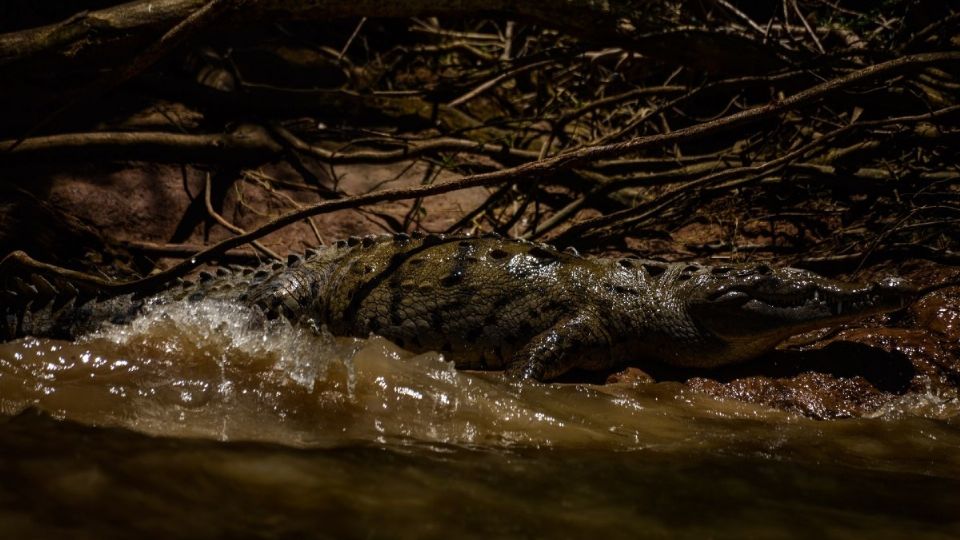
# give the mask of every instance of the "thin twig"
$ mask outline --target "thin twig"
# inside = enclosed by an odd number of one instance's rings
[[[117,242],[119,246],[129,250],[142,252],[146,254],[155,255],[163,257],[182,258],[191,256],[198,251],[203,250],[205,246],[193,244],[163,244],[145,241],[124,240]],[[255,250],[244,248],[229,250],[222,255],[223,258],[233,259],[248,262],[258,262],[263,260]]]
[[[230,231],[236,234],[247,234],[244,229],[231,223],[213,209],[211,198],[211,174],[208,172],[205,179],[205,189],[204,200],[207,212],[211,217],[221,225]],[[282,260],[280,256],[273,251],[263,245],[258,241],[252,241],[251,244],[257,249],[268,256],[276,260]]]
[[[804,27],[817,47],[821,54],[827,53],[822,44],[799,7],[796,0],[791,0],[792,7],[801,21]]]
[[[361,30],[363,26],[367,20],[367,17],[362,17],[352,33],[340,51],[337,59],[338,61],[342,60],[350,46],[354,40]]]
[[[765,29],[758,24],[746,14],[725,0],[713,0],[722,6],[746,23],[751,28],[756,31],[759,35],[763,36],[767,35]]]
[[[507,71],[482,83],[466,93],[448,103],[448,107],[456,107],[465,103],[471,100],[482,93],[496,86],[502,82],[513,78],[521,74],[543,66],[555,63],[556,59],[547,59],[521,66]]]

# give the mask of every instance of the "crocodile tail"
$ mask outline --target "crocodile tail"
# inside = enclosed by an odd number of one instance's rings
[[[116,299],[105,301],[106,297],[103,293],[88,285],[74,282],[60,276],[45,276],[38,273],[32,273],[21,276],[6,276],[0,283],[0,340],[9,340],[26,336],[72,339],[83,332],[96,327],[105,319],[108,311],[105,304],[117,304]],[[117,313],[119,306],[112,305],[109,311]]]

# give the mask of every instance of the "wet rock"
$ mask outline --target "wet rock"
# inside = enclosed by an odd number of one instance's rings
[[[799,351],[781,351],[745,366],[706,376],[689,377],[686,382],[693,389],[718,398],[735,399],[774,407],[821,419],[856,417],[873,413],[908,394],[939,393],[954,393],[960,385],[960,363],[957,352],[958,342],[954,339],[944,339],[946,335],[926,328],[881,328],[849,328],[824,341]],[[944,327],[944,320],[954,320],[956,304],[939,304],[937,308],[921,306],[922,313],[934,312],[940,314],[930,320],[930,327]]]
[[[882,392],[860,376],[845,378],[817,372],[808,372],[789,378],[772,378],[760,376],[739,378],[728,382],[722,382],[705,378],[694,378],[687,381],[691,388],[717,398],[734,399],[773,407],[820,419],[856,417],[875,411],[890,400],[893,394]]]
[[[910,311],[914,318],[916,326],[925,330],[936,339],[941,349],[941,353],[934,356],[933,360],[938,368],[950,377],[954,385],[960,386],[960,288],[952,288],[936,292],[925,297],[912,306]]]

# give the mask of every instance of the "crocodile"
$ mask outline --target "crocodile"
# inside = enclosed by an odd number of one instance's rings
[[[749,360],[770,351],[789,336],[814,329],[838,325],[864,316],[900,309],[915,299],[918,291],[897,277],[865,283],[848,283],[829,279],[802,269],[755,264],[700,265],[627,258],[594,258],[540,244],[497,236],[396,235],[355,237],[271,264],[201,273],[195,282],[170,283],[154,292],[89,298],[65,280],[37,274],[14,278],[2,301],[0,329],[9,338],[28,335],[73,339],[109,324],[125,324],[156,305],[212,299],[250,306],[251,318],[284,318],[293,323],[325,327],[335,335],[366,337],[375,333],[413,352],[434,350],[464,369],[505,369],[511,377],[546,381],[572,370],[611,370],[637,360],[653,360],[679,367],[708,368]]]

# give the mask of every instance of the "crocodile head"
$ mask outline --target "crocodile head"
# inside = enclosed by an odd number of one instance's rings
[[[719,339],[723,348],[716,363],[727,363],[749,359],[770,350],[786,338],[797,333],[844,323],[868,315],[892,311],[904,307],[916,298],[917,291],[900,278],[889,278],[869,283],[848,283],[826,278],[808,271],[792,268],[773,268],[763,264],[725,267],[704,268],[681,284],[681,297],[695,325]]]

